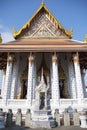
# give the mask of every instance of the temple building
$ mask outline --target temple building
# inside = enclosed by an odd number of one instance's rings
[[[0,99],[0,108],[3,108],[4,111],[7,111],[10,107],[15,114],[18,108],[21,108],[23,113],[26,113],[26,109],[30,109],[32,114],[32,120],[37,120],[37,116],[35,116],[35,111],[45,111],[50,110],[54,115],[55,109],[59,109],[60,112],[63,112],[65,108],[69,108],[76,109],[79,111],[83,109],[83,108],[87,108],[87,93],[85,87],[84,79],[85,71],[87,68],[87,42],[85,37],[84,42],[77,41],[72,39],[72,30],[69,31],[63,27],[60,23],[51,13],[43,2],[38,9],[29,21],[18,31],[14,30],[14,35],[15,41],[9,42],[5,44],[0,44],[0,70],[2,70],[3,76],[1,93],[2,99]]]

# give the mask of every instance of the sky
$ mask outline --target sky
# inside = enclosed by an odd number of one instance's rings
[[[73,39],[76,40],[83,41],[84,39],[84,35],[87,34],[87,0],[44,0],[44,2],[51,12],[58,20],[67,30],[71,30],[69,29],[73,28]],[[38,8],[41,5],[42,1],[43,0],[0,0],[0,33],[2,37],[4,43],[5,42],[6,42],[14,40],[13,35],[13,28],[16,28],[18,30],[28,21]]]

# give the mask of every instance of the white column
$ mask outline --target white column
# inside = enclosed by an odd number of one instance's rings
[[[85,80],[84,76],[85,78],[85,72],[86,74],[85,69],[82,69],[81,72],[82,79],[83,89],[85,99],[87,94],[86,93]]]
[[[73,62],[71,61],[69,61],[69,79],[70,87],[71,97],[72,99],[76,99],[77,95],[76,90],[76,85],[75,76]]]
[[[31,109],[32,104],[33,94],[33,76],[34,68],[33,70],[34,66],[34,56],[31,54],[30,53],[29,60],[28,73],[28,82],[27,95],[28,104]]]
[[[12,68],[13,64],[11,63],[13,63],[13,59],[14,55],[13,54],[9,54],[8,56],[7,63],[6,73],[5,86],[3,100],[6,105],[7,98],[8,100],[10,97],[11,84],[12,74]]]
[[[81,99],[84,98],[83,88],[81,74],[79,61],[79,57],[78,53],[77,53],[73,55],[74,63],[75,72],[76,84],[77,94],[77,98]]]
[[[2,82],[1,95],[2,99],[3,97],[5,85],[6,71],[4,68],[2,71]]]
[[[56,110],[57,107],[58,109],[60,96],[59,84],[59,80],[58,67],[57,57],[55,53],[52,57],[52,77],[53,75],[52,80],[52,96],[53,106]]]
[[[17,55],[17,58],[15,62],[14,63],[12,77],[11,90],[11,94],[10,98],[13,99],[14,99],[16,95],[15,96],[16,91],[17,87],[16,89],[17,83],[18,75],[19,61],[19,57]]]
[[[37,83],[37,79],[36,81],[37,75],[36,69],[36,65],[37,64],[33,63],[33,70],[34,68],[33,75],[33,99],[35,99],[35,90]]]

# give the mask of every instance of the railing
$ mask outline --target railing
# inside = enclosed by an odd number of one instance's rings
[[[67,106],[77,105],[78,104],[78,100],[76,99],[60,99],[60,105],[64,106],[67,105],[65,106],[69,105]]]
[[[80,107],[87,107],[87,98],[83,98],[85,99],[60,99],[58,102],[58,99],[56,102],[57,106],[59,101],[59,105],[59,106],[63,107],[63,108],[71,106],[72,107],[78,107],[76,106],[80,105]],[[29,105],[28,104],[28,100],[26,99],[8,99],[7,102],[7,106],[9,107],[18,108],[19,107],[21,108],[24,107],[22,108],[26,107],[26,109]],[[37,101],[33,100],[33,103],[32,103],[34,107],[34,109],[37,109],[38,105],[39,105]],[[51,99],[50,101],[50,105],[52,106],[56,104],[52,104],[55,102]],[[3,99],[0,99],[0,106],[3,106]]]
[[[1,98],[0,101],[0,106],[4,105],[2,104],[3,102]]]
[[[82,99],[82,102],[85,104],[87,104],[87,98],[83,98],[85,99]]]
[[[27,100],[25,99],[8,99],[7,104],[9,106],[15,106],[13,107],[18,106],[22,106],[23,107],[24,105],[24,108],[27,104]]]

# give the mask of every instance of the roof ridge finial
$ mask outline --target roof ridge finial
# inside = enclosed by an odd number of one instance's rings
[[[44,0],[42,0],[42,6],[44,4]]]
[[[2,43],[2,38],[0,33],[0,43]]]
[[[84,37],[84,43],[87,43],[87,34],[85,34]]]

